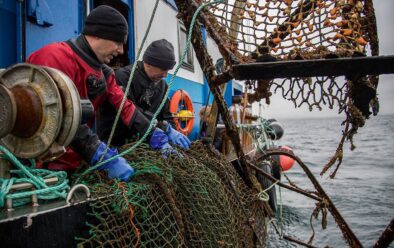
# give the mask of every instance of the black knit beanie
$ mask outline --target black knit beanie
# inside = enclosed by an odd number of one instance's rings
[[[122,14],[118,11],[110,6],[104,5],[100,5],[91,11],[87,17],[85,21],[85,25],[82,33],[85,35],[89,35],[98,37],[104,39],[111,40],[119,42],[126,42],[128,33],[128,25],[126,20]]]
[[[143,56],[143,61],[148,64],[162,69],[163,70],[169,70],[173,68],[176,63],[175,58],[173,45],[165,39],[160,39],[162,40],[157,40],[151,43],[147,48]]]

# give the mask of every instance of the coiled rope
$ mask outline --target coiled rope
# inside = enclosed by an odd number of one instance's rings
[[[276,185],[279,181],[278,179],[277,181],[276,181],[271,185],[267,188],[263,190],[258,193],[257,198],[262,201],[267,202],[269,201],[269,194],[267,192]]]
[[[6,199],[13,199],[13,206],[17,206],[24,205],[31,201],[31,196],[36,194],[38,199],[50,199],[61,198],[65,199],[69,188],[67,174],[65,171],[51,171],[43,169],[34,169],[35,164],[34,160],[30,160],[31,168],[25,166],[8,150],[4,147],[0,145],[0,151],[3,153],[0,157],[9,161],[19,169],[15,170],[11,170],[11,174],[15,174],[19,176],[19,178],[9,178],[11,179],[0,178],[0,207],[3,207]],[[26,190],[16,193],[10,192],[12,186],[18,183],[31,183],[36,190]],[[53,185],[50,186],[46,184],[44,180],[53,177],[57,177],[57,182]]]

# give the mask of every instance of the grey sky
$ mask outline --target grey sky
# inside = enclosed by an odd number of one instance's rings
[[[394,16],[393,12],[394,8],[394,0],[374,0],[374,6],[377,19],[378,33],[379,37],[380,55],[394,55]],[[319,117],[338,116],[337,109],[329,110],[331,109],[325,109],[321,112],[316,109],[310,112],[306,105],[296,109],[292,103],[283,99],[280,95],[275,95],[271,97],[271,104],[268,106],[263,103],[262,116],[265,118],[290,118],[313,117]],[[379,115],[390,114],[394,114],[394,74],[388,75],[381,75],[378,88],[378,95],[380,102],[380,110]],[[257,114],[258,112],[258,107],[256,103],[253,107],[253,112]]]

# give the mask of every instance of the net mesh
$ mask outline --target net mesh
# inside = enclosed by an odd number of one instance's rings
[[[326,59],[349,57],[357,57],[371,55],[379,55],[379,51],[375,17],[372,0],[226,0],[221,3],[208,7],[204,14],[204,24],[212,28],[206,28],[218,45],[221,53],[226,61],[226,71],[230,76],[233,64],[246,64],[256,62],[263,62]],[[356,72],[347,76],[329,77],[316,76],[310,77],[288,77],[283,79],[259,80],[246,80],[249,104],[264,99],[268,105],[272,94],[279,94],[285,99],[293,102],[295,107],[307,106],[309,110],[336,109],[339,114],[345,113],[343,136],[332,160],[326,165],[322,173],[336,163],[338,168],[342,161],[344,140],[349,140],[351,144],[351,149],[354,149],[353,136],[371,114],[377,115],[379,111],[379,103],[376,91],[379,80],[378,76],[361,76]],[[213,1],[205,0],[190,0],[196,6]],[[330,176],[335,176],[336,169]],[[185,12],[186,7],[180,9]]]
[[[324,58],[330,52],[342,57],[351,55],[356,51],[363,53],[368,42],[367,31],[368,22],[363,1],[357,0],[253,0],[228,0],[223,3],[210,7],[209,11],[217,20],[219,24],[234,40],[237,44],[237,50],[244,56],[254,59],[256,55],[268,53],[274,56],[284,59],[293,59],[300,55],[306,59]],[[211,1],[204,0],[200,3],[206,3]]]
[[[267,62],[286,60],[303,60],[363,56],[369,51],[373,55],[378,55],[378,40],[376,34],[376,22],[371,1],[367,0],[267,0],[227,0],[222,3],[208,7],[207,13],[210,24],[213,28],[207,31],[215,32],[231,41],[223,45],[229,49],[220,49],[223,55],[224,51],[231,52],[231,58],[235,59],[236,63]],[[371,113],[369,109],[371,105],[375,115],[378,111],[378,102],[376,96],[376,89],[378,82],[378,77],[372,76],[370,77],[323,77],[291,78],[271,80],[251,80],[247,82],[251,91],[249,102],[259,101],[264,98],[269,104],[269,97],[274,93],[281,92],[282,97],[295,103],[295,107],[300,107],[305,103],[311,111],[315,108],[320,110],[325,106],[331,108],[338,107],[340,113],[345,110],[350,114],[358,111],[350,108],[357,107],[361,115],[368,118]],[[364,100],[357,92],[368,87]],[[194,2],[199,5],[212,1],[206,0]],[[364,120],[360,120],[355,126],[360,126],[364,125]],[[234,61],[227,63],[230,71]]]
[[[84,237],[77,237],[79,247],[130,247],[134,246],[143,247],[250,247],[263,245],[266,234],[264,203],[258,199],[255,191],[245,186],[233,167],[219,154],[206,149],[201,143],[194,143],[190,150],[185,153],[182,159],[170,157],[166,159],[162,158],[161,154],[142,146],[130,155],[124,156],[139,172],[130,183],[121,183],[113,181],[101,181],[99,174],[91,175],[83,182],[89,186],[94,196],[110,195],[112,196],[100,198],[91,203],[88,222],[89,234]]]

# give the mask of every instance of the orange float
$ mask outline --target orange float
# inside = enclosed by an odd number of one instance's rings
[[[186,91],[182,90],[177,90],[173,95],[170,101],[170,111],[173,116],[176,129],[186,135],[190,134],[192,131],[194,123],[194,112],[193,107],[192,100],[190,96]]]
[[[282,171],[286,171],[290,169],[291,169],[294,164],[294,159],[288,156],[284,155],[280,155],[279,158],[279,163],[282,169]],[[280,148],[287,151],[292,153],[293,152],[291,148],[287,146],[281,146]]]

